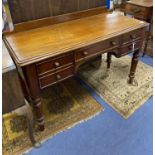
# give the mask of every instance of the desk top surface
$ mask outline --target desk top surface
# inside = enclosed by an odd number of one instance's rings
[[[140,6],[147,7],[153,7],[153,0],[131,0],[126,2],[129,3]]]
[[[16,33],[5,35],[5,38],[9,47],[11,49],[11,54],[17,63],[22,66],[29,64],[60,54],[86,46],[106,39],[137,29],[146,26],[146,23],[118,14],[120,13],[103,13],[105,14],[100,14],[92,16],[66,22],[58,24],[47,26],[41,28],[33,29]]]

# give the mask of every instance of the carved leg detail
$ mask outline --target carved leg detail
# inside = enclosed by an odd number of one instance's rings
[[[40,96],[40,88],[39,86],[37,74],[36,70],[36,66],[33,64],[31,64],[31,65],[23,67],[23,71],[25,78],[25,83],[26,83],[29,94],[29,97],[33,108],[33,112],[36,118],[38,125],[40,131],[43,131],[44,129],[44,119],[42,107]]]
[[[140,50],[136,50],[133,55],[132,61],[131,64],[130,72],[129,77],[129,83],[132,84],[135,77],[135,74],[138,62],[138,59],[140,55]]]
[[[34,125],[33,118],[28,114],[26,114],[28,128],[28,132],[30,140],[32,144],[35,148],[37,148],[41,146],[40,142],[36,141],[34,136],[33,125]]]
[[[32,99],[32,101],[34,113],[36,117],[37,122],[39,126],[39,130],[42,131],[44,130],[44,118],[43,114],[41,101],[40,98],[35,98],[37,99]]]
[[[112,56],[111,53],[107,53],[107,68],[109,69],[110,68],[111,60]]]

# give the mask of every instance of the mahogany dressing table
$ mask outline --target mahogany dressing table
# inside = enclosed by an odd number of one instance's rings
[[[133,57],[131,63],[131,69],[129,75],[129,83],[133,83],[136,69],[146,27],[145,21],[144,22],[121,15],[117,13],[108,13],[103,6],[95,9],[91,9],[86,11],[63,15],[59,16],[55,18],[51,17],[47,18],[23,23],[15,25],[15,31],[11,33],[7,33],[3,35],[3,39],[8,50],[14,62],[15,62],[24,96],[31,104],[33,107],[34,111],[40,130],[44,131],[44,115],[42,111],[42,106],[40,98],[40,91],[45,88],[62,81],[70,77],[75,75],[78,68],[81,64],[104,53],[107,53],[107,67],[110,68],[111,59],[111,55],[114,55],[119,58],[133,51]]]

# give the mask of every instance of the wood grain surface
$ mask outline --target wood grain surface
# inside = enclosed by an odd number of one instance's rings
[[[97,7],[104,6],[105,6],[106,2],[105,0],[8,0],[9,5],[13,21],[14,24],[28,21],[38,19],[47,17],[60,15],[73,12],[85,10]]]
[[[146,25],[145,23],[137,20],[126,17],[117,13],[106,13],[102,14],[71,21],[53,25],[21,32],[8,35],[5,36],[6,40],[5,41],[10,48],[11,54],[16,62],[22,66],[28,64],[42,60],[51,56],[53,56],[77,49],[82,47],[88,45],[119,35],[141,27],[145,27]]]

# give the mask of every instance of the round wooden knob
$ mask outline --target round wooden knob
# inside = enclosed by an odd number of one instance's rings
[[[88,55],[88,52],[84,51],[83,53],[85,56]]]
[[[132,38],[130,39],[135,39],[136,38],[136,34],[135,36],[134,34],[130,36]]]
[[[117,43],[115,41],[112,41],[111,43],[114,47]]]
[[[56,75],[56,76],[58,80],[62,78],[61,77],[60,75]]]
[[[58,62],[56,62],[54,63],[56,67],[59,67],[60,65],[60,63]]]

